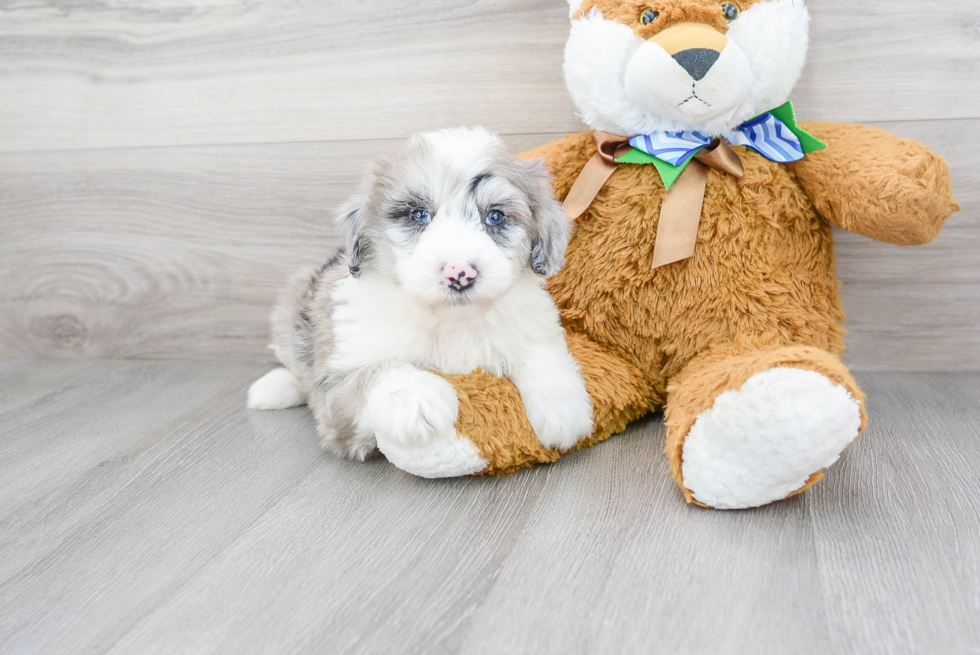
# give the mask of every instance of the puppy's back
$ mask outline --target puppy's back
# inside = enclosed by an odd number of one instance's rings
[[[291,275],[284,287],[280,292],[278,301],[272,313],[272,348],[281,363],[309,387],[313,382],[316,360],[328,358],[333,350],[332,333],[329,322],[332,311],[328,290],[339,280],[350,275],[345,263],[342,250],[333,257],[322,264],[304,266]]]

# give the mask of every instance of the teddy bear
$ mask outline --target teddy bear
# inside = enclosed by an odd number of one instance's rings
[[[570,0],[571,33],[565,50],[564,77],[579,114],[591,130],[547,144],[524,155],[545,159],[553,175],[554,193],[577,223],[563,269],[547,285],[560,310],[568,345],[583,374],[593,410],[594,432],[574,449],[598,444],[646,414],[662,409],[667,428],[666,451],[674,478],[687,502],[716,509],[757,508],[811,488],[867,426],[866,398],[842,361],[845,331],[834,258],[832,226],[903,246],[929,243],[959,206],[953,198],[947,163],[923,145],[860,124],[798,123],[789,96],[802,71],[807,52],[809,15],[805,0]],[[460,401],[455,435],[418,444],[378,443],[388,459],[405,471],[430,478],[506,473],[563,456],[538,444],[512,383],[479,371],[450,377]]]

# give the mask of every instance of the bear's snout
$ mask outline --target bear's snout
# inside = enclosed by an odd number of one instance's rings
[[[709,25],[698,23],[681,23],[668,28],[649,40],[659,46],[669,55],[696,81],[701,81],[715,64],[728,44],[728,38]]]
[[[720,57],[720,52],[704,48],[692,48],[673,55],[673,59],[683,68],[688,72],[694,80],[699,81],[705,77],[711,68]]]

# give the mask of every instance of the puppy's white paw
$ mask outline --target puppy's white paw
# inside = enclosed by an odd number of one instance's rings
[[[371,426],[379,440],[405,444],[424,444],[438,435],[453,434],[459,406],[457,394],[453,386],[446,380],[432,373],[406,367],[392,370],[383,374],[368,394],[365,406],[360,415],[359,423]]]
[[[436,436],[425,444],[407,444],[385,440],[382,436],[378,436],[377,444],[379,449],[394,466],[413,475],[429,479],[435,479],[467,476],[485,470],[489,464],[472,441],[464,436],[459,436],[454,430]]]
[[[307,394],[301,381],[286,368],[278,368],[271,371],[251,385],[247,395],[247,404],[248,408],[259,410],[274,410],[285,409],[306,404],[307,400]]]
[[[527,417],[533,428],[540,444],[546,448],[565,451],[572,448],[582,439],[590,435],[593,430],[593,414],[588,395],[583,385],[576,385],[565,389],[554,387],[542,392],[522,391],[522,399]]]
[[[834,464],[844,449],[857,437],[862,421],[860,403],[845,389],[817,372],[791,368],[773,368],[749,378],[740,389],[727,391],[717,397],[713,406],[699,415],[686,438],[683,449],[683,483],[699,502],[717,509],[741,509],[761,506],[784,498],[803,487],[811,475]]]

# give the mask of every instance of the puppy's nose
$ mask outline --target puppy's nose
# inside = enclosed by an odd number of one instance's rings
[[[689,73],[694,80],[699,81],[703,79],[719,58],[721,53],[712,49],[702,48],[692,48],[674,54],[673,57],[677,63]]]
[[[472,265],[466,264],[450,263],[445,266],[443,270],[443,275],[449,287],[456,290],[463,290],[473,285],[478,275],[478,273]]]

